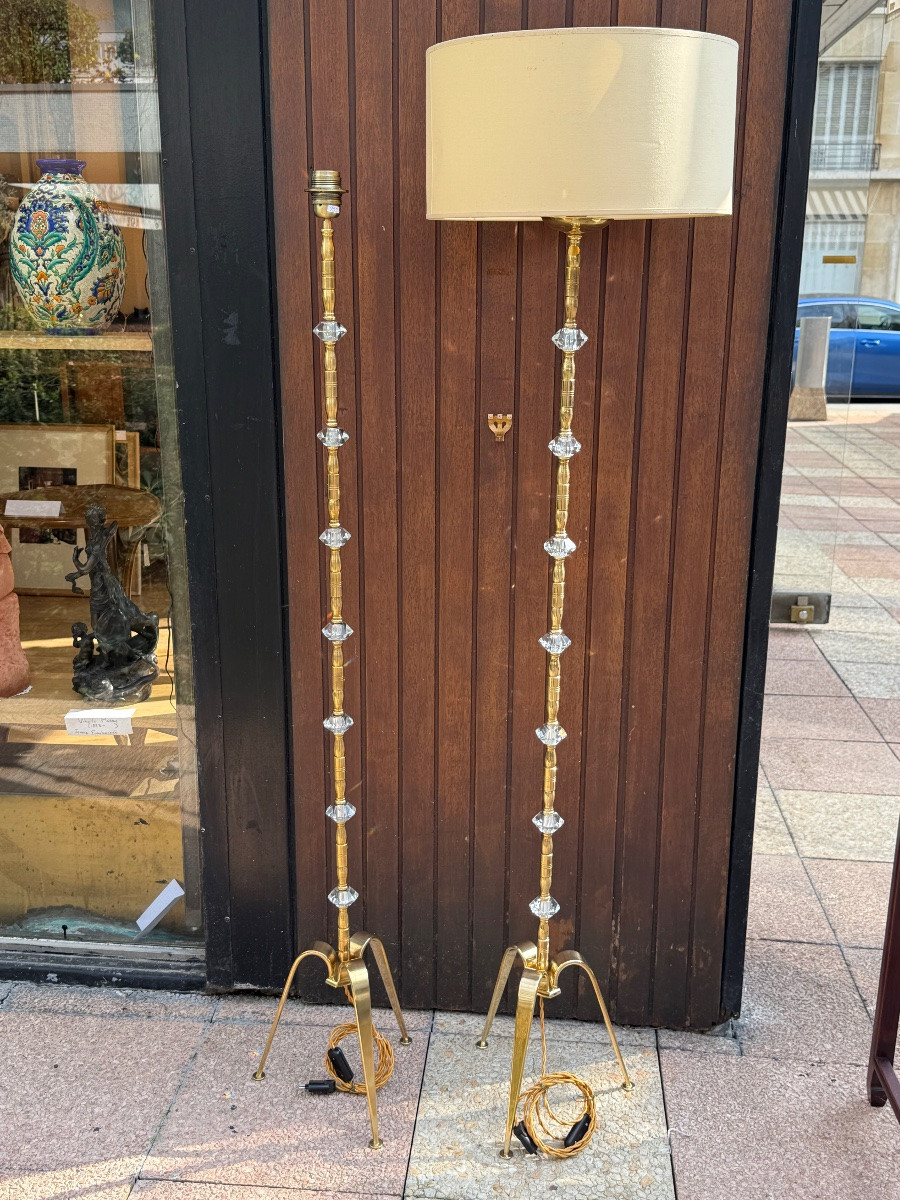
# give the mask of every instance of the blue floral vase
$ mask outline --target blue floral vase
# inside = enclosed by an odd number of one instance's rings
[[[19,295],[31,315],[46,331],[62,333],[97,333],[108,327],[119,310],[125,287],[125,255],[122,234],[111,219],[107,206],[82,178],[85,162],[73,159],[37,159],[41,177],[19,205],[9,240],[11,273]]]

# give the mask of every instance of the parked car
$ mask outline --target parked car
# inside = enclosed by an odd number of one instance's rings
[[[870,297],[808,295],[799,300],[794,347],[794,365],[796,365],[800,318],[830,316],[832,320],[825,392],[831,400],[900,399],[900,304]]]

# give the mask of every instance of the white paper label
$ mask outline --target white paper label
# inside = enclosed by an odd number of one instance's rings
[[[133,707],[124,709],[105,709],[71,710],[65,715],[66,732],[72,736],[95,736],[115,734],[125,735],[133,733],[132,718],[136,709]]]
[[[340,205],[334,204],[330,204],[326,206],[326,211],[330,214],[336,214],[340,213]]]
[[[156,925],[185,893],[178,881],[173,879],[137,919],[136,923],[141,933],[147,932]]]
[[[61,500],[35,500],[7,499],[5,507],[5,515],[10,516],[59,518],[61,509]]]

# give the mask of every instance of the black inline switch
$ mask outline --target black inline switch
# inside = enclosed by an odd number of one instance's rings
[[[578,1122],[574,1124],[564,1138],[564,1147],[570,1147],[581,1141],[590,1126],[590,1117],[588,1113],[585,1113]]]
[[[539,1153],[538,1149],[525,1127],[523,1121],[513,1126],[513,1132],[528,1154],[535,1155]]]
[[[328,1057],[335,1072],[341,1081],[347,1083],[351,1082],[354,1077],[353,1071],[340,1047],[329,1048],[327,1052]]]
[[[327,1079],[311,1080],[304,1085],[306,1090],[313,1093],[319,1093],[323,1094],[334,1093],[336,1089],[336,1083],[332,1078]]]

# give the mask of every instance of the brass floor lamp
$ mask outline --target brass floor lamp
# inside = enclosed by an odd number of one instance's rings
[[[265,1064],[297,969],[308,956],[324,961],[327,985],[345,990],[354,1007],[356,1022],[338,1026],[332,1035],[326,1068],[341,1090],[365,1092],[372,1135],[369,1149],[380,1149],[375,1089],[390,1077],[393,1059],[389,1044],[373,1028],[369,971],[362,955],[370,947],[399,1027],[401,1046],[410,1043],[384,946],[380,940],[367,933],[350,934],[349,908],[359,896],[348,880],[346,825],[357,810],[346,798],[344,737],[354,722],[343,710],[344,688],[343,642],[354,633],[343,617],[341,549],[352,536],[341,524],[338,452],[350,437],[338,424],[336,343],[348,332],[335,318],[335,290],[333,220],[340,212],[342,193],[340,174],[333,170],[312,170],[308,189],[316,216],[321,222],[321,287],[324,315],[313,331],[323,345],[324,427],[317,435],[325,450],[326,464],[328,527],[319,537],[328,551],[330,613],[322,634],[331,645],[331,713],[322,723],[332,737],[334,803],[325,812],[335,824],[336,885],[327,898],[338,910],[338,948],[318,940],[298,955],[291,967],[254,1080],[263,1080]],[[332,1056],[342,1035],[353,1032],[358,1035],[364,1078],[363,1086],[350,1083],[346,1061],[335,1066]],[[380,1050],[376,1069],[375,1046]]]
[[[542,805],[533,821],[541,835],[540,891],[529,907],[538,921],[537,942],[521,941],[507,948],[502,960],[479,1046],[483,1048],[515,961],[521,959],[506,1126],[501,1155],[509,1157],[513,1132],[527,1152],[566,1157],[586,1146],[596,1122],[592,1091],[584,1081],[561,1072],[542,1075],[534,1087],[521,1093],[535,1004],[540,1006],[542,1044],[546,1061],[542,1004],[560,994],[559,979],[571,967],[585,972],[595,993],[627,1090],[632,1087],[595,972],[575,949],[551,956],[549,922],[560,909],[551,892],[554,836],[565,822],[556,810],[557,747],[567,735],[560,723],[561,657],[571,643],[562,626],[565,590],[565,559],[577,549],[567,533],[571,461],[581,448],[572,430],[575,384],[575,355],[588,339],[576,324],[582,232],[611,220],[730,214],[731,206],[738,46],[729,39],[699,32],[653,28],[568,28],[481,35],[440,43],[427,53],[427,217],[442,220],[548,220],[566,232],[565,320],[551,340],[562,353],[558,430],[548,448],[557,461],[551,535],[543,546],[550,559],[550,631],[539,639],[547,655],[544,722],[535,732],[543,746]],[[567,1130],[546,1100],[549,1088],[566,1083],[582,1091],[583,1115]],[[516,1123],[520,1103],[525,1104],[521,1123]]]

